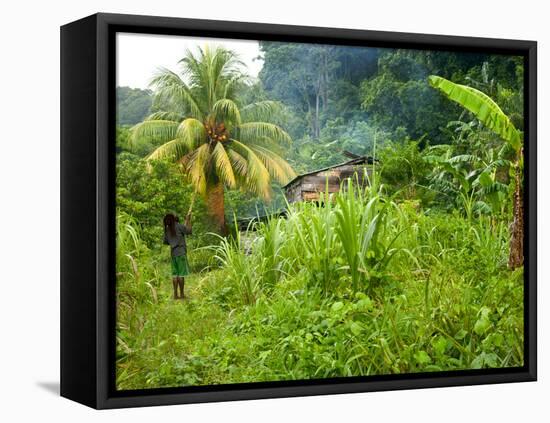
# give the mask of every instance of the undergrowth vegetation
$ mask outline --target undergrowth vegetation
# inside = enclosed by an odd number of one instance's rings
[[[509,233],[505,223],[481,214],[475,219],[459,213],[421,213],[414,201],[393,201],[374,175],[368,188],[359,188],[350,179],[338,196],[325,195],[321,206],[310,203],[289,204],[287,219],[273,218],[249,228],[249,232],[220,239],[218,244],[191,252],[190,256],[210,253],[209,268],[196,265],[186,285],[190,300],[182,303],[171,300],[169,288],[169,257],[151,251],[140,238],[140,226],[124,213],[117,217],[117,282],[117,386],[126,389],[353,376],[518,366],[523,366],[523,271],[509,271],[506,266]]]

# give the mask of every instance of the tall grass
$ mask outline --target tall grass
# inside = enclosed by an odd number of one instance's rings
[[[394,254],[399,250],[392,247],[401,233],[396,206],[393,202],[382,197],[382,188],[379,184],[377,176],[373,173],[370,185],[362,189],[356,190],[351,179],[347,183],[347,189],[338,196],[336,215],[337,220],[336,231],[342,246],[351,276],[353,292],[368,288],[368,283],[381,280]]]
[[[118,214],[116,221],[117,245],[116,261],[117,275],[117,296],[122,308],[130,306],[134,303],[154,303],[158,302],[158,296],[157,292],[162,276],[160,272],[159,257],[155,257],[141,239],[139,225],[130,216],[123,214]]]
[[[216,250],[216,256],[224,266],[230,269],[231,279],[247,293],[243,298],[248,304],[253,296],[250,291],[257,291],[260,285],[263,290],[273,286],[285,275],[296,275],[307,270],[309,288],[316,287],[325,295],[330,295],[342,281],[350,280],[349,288],[353,292],[368,291],[370,284],[382,280],[392,258],[400,250],[393,245],[401,234],[403,222],[396,204],[382,196],[382,188],[372,176],[371,186],[359,187],[350,179],[346,181],[338,195],[329,194],[328,190],[320,195],[320,205],[305,202],[288,205],[288,219],[268,218],[266,222],[257,224],[247,236],[257,238],[249,255],[241,243],[241,234],[237,234],[234,240],[223,240]]]
[[[214,258],[218,260],[223,267],[227,269],[227,279],[235,288],[237,296],[243,304],[251,304],[255,303],[260,293],[261,283],[261,268],[257,260],[251,260],[246,256],[243,245],[241,241],[241,235],[238,231],[235,238],[227,238],[219,236],[220,241],[218,245],[211,248],[214,250]]]
[[[335,219],[333,199],[326,191],[321,197],[322,208],[310,203],[299,203],[289,206],[288,220],[285,225],[286,248],[284,252],[291,267],[290,272],[295,275],[306,269],[307,289],[319,289],[325,294],[334,290],[339,282],[339,268],[341,264],[340,256],[341,248],[337,241],[335,226]]]
[[[523,365],[523,297],[522,270],[511,272],[506,268],[506,251],[509,235],[506,223],[489,217],[451,213],[423,213],[416,202],[396,203],[386,196],[375,175],[368,187],[359,187],[353,180],[347,181],[338,195],[321,194],[321,205],[302,203],[289,205],[286,219],[272,218],[230,238],[222,238],[208,250],[221,267],[187,278],[192,298],[185,303],[169,301],[169,261],[144,247],[139,238],[140,227],[124,215],[117,220],[118,350],[117,384],[125,388],[158,387],[438,371]]]

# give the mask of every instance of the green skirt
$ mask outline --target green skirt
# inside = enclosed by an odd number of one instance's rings
[[[186,276],[190,274],[190,267],[186,256],[184,255],[182,256],[173,256],[171,259],[172,277],[182,277]]]

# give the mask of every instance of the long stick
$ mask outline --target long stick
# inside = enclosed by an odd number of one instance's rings
[[[194,191],[192,196],[190,206],[186,216],[190,216],[191,215],[195,200],[196,196],[196,191]]]

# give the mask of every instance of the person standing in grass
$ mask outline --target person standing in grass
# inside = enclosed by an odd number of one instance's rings
[[[192,235],[191,218],[191,212],[186,217],[184,224],[179,223],[179,219],[173,214],[167,214],[164,218],[164,244],[170,245],[171,251],[171,260],[172,278],[174,294],[174,299],[184,299],[184,277],[190,274],[190,269],[187,257],[186,235]]]

